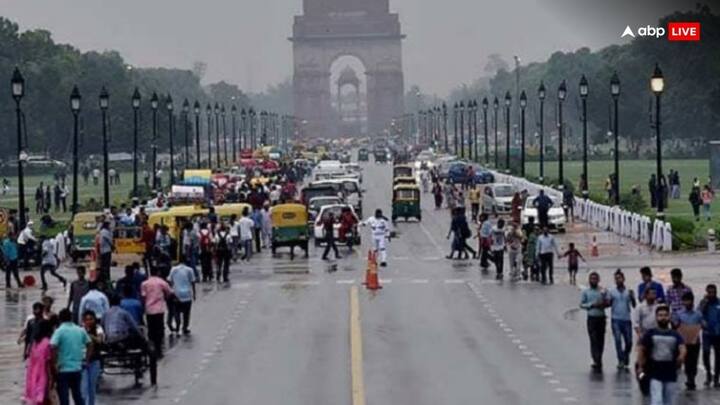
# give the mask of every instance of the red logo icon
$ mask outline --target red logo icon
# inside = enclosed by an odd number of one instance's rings
[[[700,41],[700,23],[694,22],[673,22],[668,24],[668,41]]]

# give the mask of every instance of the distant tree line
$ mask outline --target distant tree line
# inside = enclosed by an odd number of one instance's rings
[[[55,159],[68,159],[71,153],[72,125],[69,97],[74,84],[78,86],[82,97],[81,116],[81,155],[96,154],[101,151],[101,123],[98,97],[102,86],[106,87],[110,95],[109,121],[111,137],[110,152],[131,151],[133,127],[133,114],[131,99],[135,87],[139,88],[142,98],[140,113],[140,150],[147,150],[150,146],[152,130],[152,113],[149,99],[156,91],[161,101],[158,110],[158,143],[160,150],[165,150],[168,143],[168,116],[165,99],[168,94],[172,96],[176,117],[176,145],[184,141],[182,103],[187,98],[192,106],[196,100],[202,104],[201,123],[204,132],[206,104],[224,103],[227,109],[228,131],[230,131],[230,106],[235,104],[239,110],[249,107],[250,100],[237,86],[223,82],[212,84],[204,88],[200,82],[206,65],[197,62],[193,69],[139,68],[128,65],[116,51],[96,52],[82,52],[69,45],[54,43],[50,32],[42,29],[20,32],[17,24],[0,16],[0,141],[3,146],[0,150],[0,159],[15,158],[16,132],[15,103],[10,94],[10,80],[14,67],[19,67],[26,81],[26,93],[22,101],[27,131],[27,148],[30,153],[47,153]],[[194,125],[192,107],[189,122]]]
[[[572,52],[554,52],[546,62],[521,65],[519,69],[519,88],[526,91],[528,97],[527,122],[528,133],[532,135],[537,130],[538,114],[537,88],[542,80],[547,89],[545,115],[545,134],[555,133],[557,94],[557,88],[564,79],[567,83],[568,97],[564,104],[565,122],[572,129],[565,131],[578,139],[580,135],[581,104],[578,87],[581,75],[585,74],[589,82],[588,113],[590,144],[608,143],[607,133],[611,127],[611,114],[610,78],[616,70],[621,81],[621,90],[619,115],[620,134],[631,153],[638,156],[643,148],[653,145],[654,134],[650,126],[650,113],[653,100],[648,83],[655,64],[659,63],[665,77],[666,85],[662,103],[662,129],[666,148],[680,144],[693,146],[698,154],[707,149],[704,141],[720,139],[720,16],[712,12],[708,6],[698,5],[693,12],[676,12],[661,19],[659,24],[666,27],[668,22],[677,21],[701,22],[701,42],[671,42],[664,38],[639,37],[624,45],[614,45],[592,52],[586,47]],[[463,99],[488,97],[492,106],[492,98],[497,96],[501,104],[507,91],[511,92],[513,107],[513,123],[517,114],[516,69],[501,61],[493,60],[491,64],[497,67],[496,74],[487,81],[481,79],[453,91],[450,98],[451,102]],[[499,125],[504,129],[504,122],[502,118]]]

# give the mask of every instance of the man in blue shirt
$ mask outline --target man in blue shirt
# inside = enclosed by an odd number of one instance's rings
[[[632,346],[632,328],[631,313],[636,304],[635,296],[632,290],[626,288],[625,284],[625,276],[619,268],[614,274],[616,287],[610,290],[609,294],[611,309],[611,326],[618,360],[618,364],[617,368],[620,370],[628,368],[630,355]]]
[[[717,296],[717,288],[715,284],[708,284],[706,287],[706,294],[699,304],[698,309],[701,313],[703,317],[702,328],[702,350],[703,364],[706,371],[706,377],[705,386],[710,386],[712,380],[715,387],[720,387],[720,301]],[[712,351],[714,354],[714,369],[711,365],[710,357]]]
[[[16,242],[9,232],[2,241],[2,252],[4,260],[5,280],[7,289],[11,288],[11,274],[15,279],[19,289],[24,286],[19,277],[18,266],[18,250]]]
[[[123,288],[122,294],[122,298],[119,303],[119,306],[130,314],[136,323],[139,325],[143,324],[144,312],[144,308],[140,300],[134,294],[132,286],[126,283]]]
[[[599,286],[600,276],[596,271],[589,274],[589,287],[582,291],[580,307],[587,311],[587,325],[588,335],[590,340],[591,352],[593,363],[592,368],[594,372],[602,372],[602,357],[604,349],[604,343],[606,324],[606,317],[605,310],[609,304],[607,291]]]
[[[179,330],[181,314],[182,315],[183,325],[182,331],[184,335],[190,334],[189,325],[192,302],[196,297],[196,290],[195,285],[196,281],[193,270],[186,263],[182,263],[172,268],[168,280],[172,287],[176,298],[174,315],[175,331]]]
[[[696,389],[695,378],[697,374],[699,354],[700,352],[700,335],[702,328],[703,317],[701,312],[694,308],[694,295],[690,292],[686,292],[681,298],[683,308],[672,313],[672,322],[674,327],[683,338],[686,347],[687,353],[684,364],[686,376],[686,387],[688,391],[693,391]]]
[[[59,399],[61,405],[69,405],[69,396],[71,391],[74,404],[84,404],[81,389],[81,378],[84,361],[91,357],[92,351],[91,341],[84,329],[72,323],[71,312],[65,307],[58,314],[60,325],[53,334],[50,342],[57,365],[57,391]]]
[[[642,302],[645,296],[645,288],[651,288],[656,291],[656,299],[658,303],[665,303],[665,295],[663,286],[659,283],[652,280],[653,275],[650,267],[642,267],[640,270],[642,281],[638,286],[638,293],[639,301]]]

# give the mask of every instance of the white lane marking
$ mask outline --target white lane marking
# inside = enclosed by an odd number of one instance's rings
[[[338,280],[337,279],[336,284],[344,285],[343,284],[347,285],[350,284],[354,284],[355,282],[355,280],[353,279],[348,279],[344,280]]]
[[[578,402],[578,399],[574,397],[566,397],[561,400],[564,402]],[[716,401],[716,403],[719,402],[720,402],[720,401]]]
[[[539,369],[546,369],[547,367],[546,365],[542,364],[535,364],[535,367]]]
[[[446,283],[444,284],[460,284],[464,283],[464,280],[460,279],[447,279],[443,281]]]
[[[547,377],[551,377],[555,374],[553,372],[549,371],[544,371],[540,374],[543,376]]]
[[[384,279],[380,278],[379,281],[382,284],[389,284],[393,282],[393,280],[391,279]]]
[[[518,349],[521,350],[526,350],[529,348],[525,345],[518,345]]]
[[[525,356],[532,357],[535,355],[534,352],[530,351],[524,351],[521,353]]]
[[[555,392],[562,393],[567,393],[570,391],[566,388],[564,388],[560,387],[555,389]]]
[[[414,279],[409,282],[412,284],[428,284],[429,282],[429,280],[427,279]]]
[[[555,379],[552,379],[547,381],[550,385],[551,384],[555,385],[560,383],[560,381]]]
[[[423,232],[436,248],[438,252],[442,255],[444,254],[444,251],[435,239],[422,222],[420,222],[420,227]]]

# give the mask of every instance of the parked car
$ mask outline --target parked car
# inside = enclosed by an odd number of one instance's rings
[[[566,232],[566,219],[561,199],[555,197],[549,196],[553,202],[553,204],[548,213],[548,228],[562,233]],[[533,217],[535,218],[535,223],[538,224],[538,218],[537,209],[532,205],[537,196],[529,196],[526,201],[526,203],[521,216],[521,221],[523,225],[529,223],[528,218]]]
[[[499,183],[493,183],[488,185],[484,188],[483,203],[483,212],[490,214],[511,214],[511,207],[512,199],[516,191],[515,187],[511,184]]]

